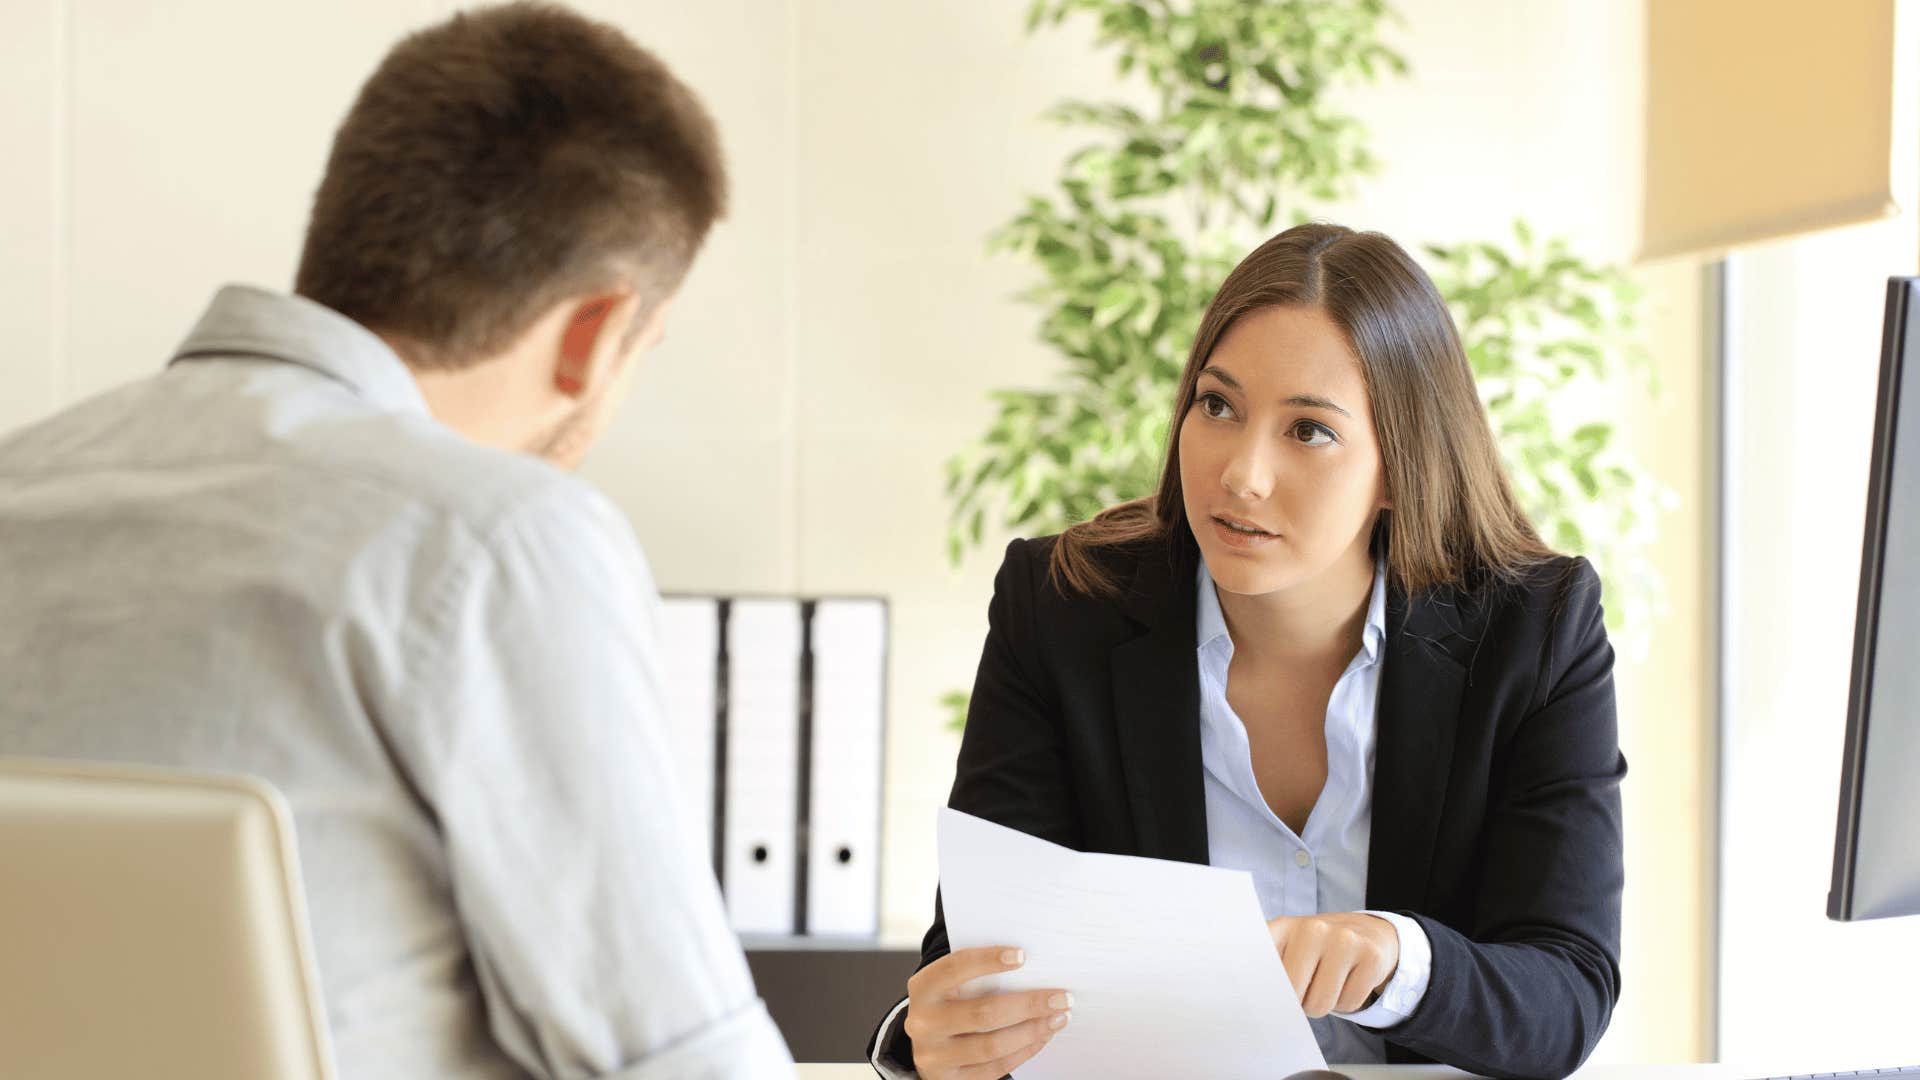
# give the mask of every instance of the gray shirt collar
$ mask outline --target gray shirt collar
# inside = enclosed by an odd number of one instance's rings
[[[400,357],[373,332],[345,316],[302,296],[280,294],[249,286],[231,285],[222,288],[169,363],[201,358],[245,356],[298,364],[341,382],[383,410],[430,414],[418,385]]]

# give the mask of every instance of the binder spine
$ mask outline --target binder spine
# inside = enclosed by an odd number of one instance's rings
[[[813,633],[817,602],[807,601],[802,604],[802,626],[799,689],[795,837],[794,932],[799,935],[809,934],[809,883],[811,848],[811,814],[814,772],[814,666]]]
[[[712,869],[739,932],[753,938],[823,935],[850,938],[869,937],[878,931],[879,851],[883,829],[888,617],[884,600],[873,598],[707,597],[679,597],[713,604],[711,775],[709,777]],[[783,669],[792,680],[790,725],[783,728],[759,679]],[[770,633],[769,610],[789,604],[791,630]],[[693,671],[670,671],[668,677],[693,677]],[[792,857],[791,867],[779,866],[781,857]]]
[[[728,760],[730,648],[727,641],[732,602],[724,598],[718,601],[717,653],[715,667],[715,709],[713,762],[711,854],[716,880],[723,893],[726,886],[725,853]]]

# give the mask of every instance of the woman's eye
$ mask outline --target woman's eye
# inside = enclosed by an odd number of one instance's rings
[[[1201,395],[1198,402],[1203,414],[1212,419],[1228,419],[1232,414],[1231,405],[1222,397],[1215,393],[1209,392]]]
[[[1302,420],[1297,422],[1290,432],[1305,445],[1316,446],[1328,445],[1336,441],[1333,432],[1325,426],[1311,420]]]

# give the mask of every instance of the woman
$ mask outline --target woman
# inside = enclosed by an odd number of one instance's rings
[[[1179,388],[1164,473],[1155,497],[1114,507],[1059,536],[1011,543],[999,573],[950,805],[1074,849],[1182,860],[1251,871],[1280,956],[1329,1061],[1441,1062],[1499,1076],[1561,1076],[1576,1069],[1602,1034],[1617,996],[1622,854],[1613,664],[1592,567],[1547,549],[1512,496],[1452,320],[1427,275],[1386,236],[1307,224],[1265,242],[1228,276],[1203,319]],[[939,902],[908,997],[876,1034],[876,1062],[938,1080],[998,1077],[1031,1057],[1071,1021],[1071,988],[961,1000],[955,992],[970,978],[1019,966],[1018,949],[949,951]]]

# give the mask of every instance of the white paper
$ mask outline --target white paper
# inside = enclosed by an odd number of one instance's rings
[[[1177,1076],[1191,1080],[1264,1080],[1326,1065],[1266,928],[1249,873],[1138,857],[1079,853],[948,808],[939,819],[939,870],[950,947],[1012,946],[1027,950],[1024,968],[975,981],[968,994],[1059,988],[1073,993],[1072,1020],[1041,1053],[1015,1071],[1018,1080],[1077,1080],[1123,1076]]]

